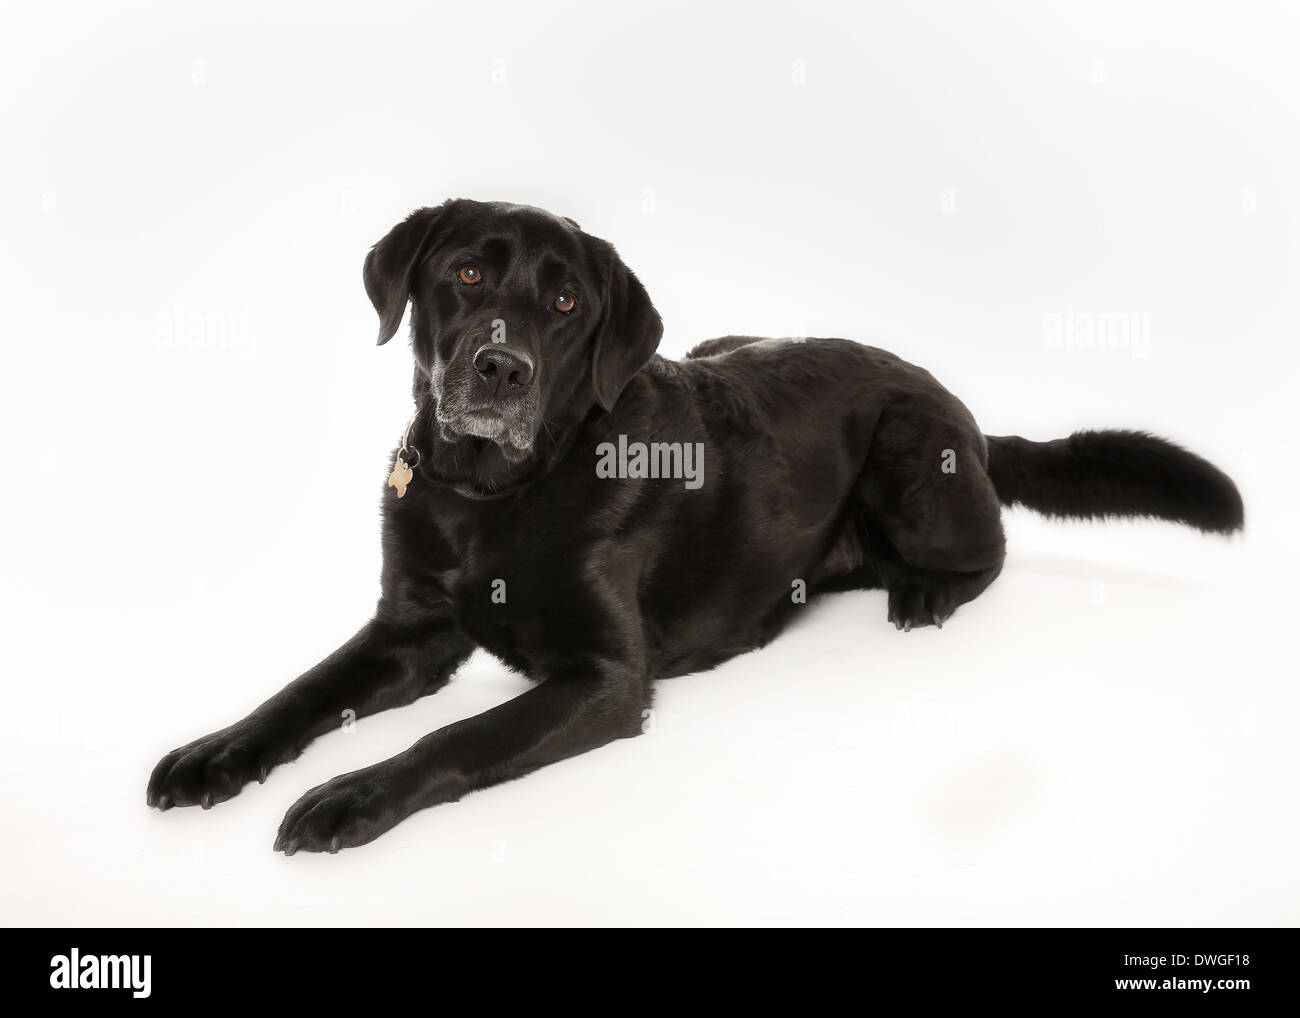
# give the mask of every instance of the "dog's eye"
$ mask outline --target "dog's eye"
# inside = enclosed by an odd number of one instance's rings
[[[555,299],[554,304],[556,310],[566,313],[571,312],[576,306],[576,298],[571,294],[566,292],[561,294]]]
[[[458,272],[458,276],[461,282],[466,285],[474,285],[480,282],[482,278],[480,270],[472,265],[467,265],[460,268]]]

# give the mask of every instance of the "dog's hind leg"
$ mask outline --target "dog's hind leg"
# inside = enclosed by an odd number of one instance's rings
[[[1000,505],[987,472],[987,449],[982,435],[959,402],[926,396],[889,408],[882,416],[858,484],[863,542],[888,590],[889,618],[901,631],[931,624],[941,626],[960,605],[977,597],[1000,573],[1005,552]]]

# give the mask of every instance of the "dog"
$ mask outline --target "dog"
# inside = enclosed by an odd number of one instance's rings
[[[680,363],[657,356],[663,325],[645,288],[612,247],[569,220],[529,206],[458,199],[414,212],[379,241],[364,259],[364,287],[379,316],[379,345],[393,338],[410,304],[415,406],[383,492],[382,594],[373,618],[351,640],[236,724],[164,755],[150,776],[146,802],[157,809],[224,802],[341,722],[413,702],[440,689],[477,646],[536,682],[513,700],[426,736],[395,757],[313,787],[288,810],[273,847],[278,851],[336,851],[368,843],[413,813],[642,731],[656,679],[704,670],[771,641],[811,594],[863,587],[887,591],[887,618],[899,630],[942,625],[997,578],[1006,554],[1000,509],[1016,503],[1058,517],[1155,517],[1226,535],[1243,527],[1243,503],[1231,479],[1204,459],[1147,433],[1101,429],[1047,442],[983,435],[967,408],[925,371],[879,349],[843,339],[775,340],[733,335],[700,343]]]

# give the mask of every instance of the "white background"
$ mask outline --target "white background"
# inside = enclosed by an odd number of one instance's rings
[[[0,49],[0,274],[4,657],[0,909],[8,924],[441,924],[445,923],[1290,924],[1300,919],[1296,872],[1295,449],[1300,65],[1293,5],[1282,4],[1085,3],[650,4],[240,5],[41,4],[9,9]],[[306,788],[402,750],[422,734],[517,694],[524,683],[481,654],[439,695],[318,742],[295,764],[214,811],[145,809],[145,780],[161,753],[234,720],[349,636],[377,598],[378,506],[388,451],[409,415],[409,356],[400,339],[380,350],[359,275],[365,250],[407,211],[452,195],[540,204],[615,242],[658,301],[669,355],[722,332],[846,335],[887,347],[933,370],[992,432],[1052,439],[1082,425],[1151,428],[1208,456],[1236,477],[1248,503],[1248,533],[1227,541],[1160,524],[1064,525],[1009,513],[1009,564],[998,583],[941,631],[894,632],[879,591],[824,599],[769,649],[660,687],[655,731],[412,818],[374,844],[333,857],[272,854],[279,819]],[[1056,325],[1097,315],[1137,316],[1129,343],[1099,351],[1053,343]]]

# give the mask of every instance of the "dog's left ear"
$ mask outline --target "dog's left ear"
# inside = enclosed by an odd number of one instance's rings
[[[597,403],[607,412],[612,409],[625,386],[648,362],[658,347],[663,331],[662,321],[642,284],[611,247],[609,254],[609,273],[606,281],[602,314],[597,327],[592,359],[592,378]]]
[[[418,209],[396,226],[372,248],[365,259],[363,277],[367,293],[380,317],[378,344],[384,345],[398,330],[410,296],[413,270],[425,251],[446,207],[439,207]]]

